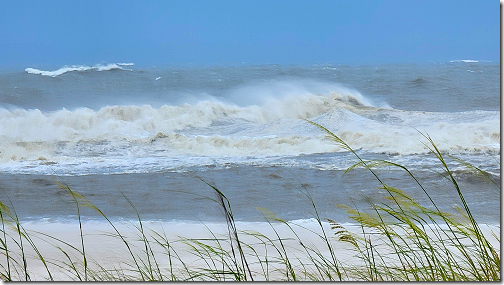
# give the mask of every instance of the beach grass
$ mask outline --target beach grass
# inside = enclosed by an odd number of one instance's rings
[[[489,177],[487,173],[455,157],[442,154],[428,135],[421,133],[425,140],[425,145],[439,162],[439,174],[450,182],[452,192],[459,198],[461,206],[455,215],[441,210],[417,177],[404,166],[386,160],[365,160],[334,133],[313,122],[307,121],[326,134],[328,138],[355,156],[357,162],[346,170],[344,174],[357,168],[365,168],[387,194],[381,201],[369,201],[370,210],[361,210],[353,205],[337,205],[354,221],[353,226],[344,225],[327,217],[321,217],[308,189],[302,189],[315,214],[310,225],[285,220],[267,209],[257,208],[263,215],[268,226],[263,232],[252,229],[241,229],[233,215],[232,204],[218,187],[199,179],[214,190],[215,196],[211,200],[221,208],[225,221],[225,229],[219,231],[206,225],[206,237],[185,237],[168,233],[164,228],[150,228],[142,219],[133,202],[123,195],[125,202],[136,215],[137,220],[128,227],[116,224],[86,198],[62,183],[57,182],[75,204],[78,220],[78,238],[73,243],[47,233],[27,229],[18,218],[14,208],[0,202],[0,277],[4,280],[22,280],[141,281],[346,281],[354,280],[377,281],[500,281],[500,227],[494,228],[479,224],[473,216],[461,189],[445,159],[457,162],[501,190]],[[90,243],[80,214],[83,207],[94,209],[110,225],[111,231],[100,235],[116,242],[114,250],[102,245],[104,251],[111,250],[110,255],[120,256],[120,261],[106,262],[89,253],[97,243]],[[395,168],[404,171],[429,202],[422,204],[403,190],[392,187],[379,177],[377,170],[384,167]]]

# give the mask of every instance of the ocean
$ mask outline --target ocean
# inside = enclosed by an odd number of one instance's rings
[[[443,177],[439,160],[429,151],[427,139],[423,135],[429,135],[446,158],[478,222],[496,224],[500,222],[500,189],[448,156],[457,157],[485,171],[492,181],[500,185],[500,64],[474,60],[454,60],[449,62],[352,66],[332,64],[299,66],[291,65],[250,65],[195,67],[172,67],[138,66],[133,63],[36,67],[0,71],[0,201],[14,209],[21,220],[32,222],[76,222],[77,210],[68,192],[57,185],[56,181],[83,195],[113,220],[136,220],[135,211],[123,196],[129,198],[144,220],[171,222],[218,222],[224,219],[213,189],[205,183],[214,185],[228,197],[236,220],[244,223],[264,221],[263,213],[255,208],[266,208],[286,220],[312,219],[315,214],[309,196],[313,201],[320,217],[345,222],[351,222],[341,204],[365,210],[373,200],[379,202],[386,193],[368,170],[357,168],[345,174],[346,169],[358,161],[352,153],[327,138],[324,133],[306,120],[320,124],[341,138],[364,159],[383,159],[406,166],[419,180],[442,209],[452,213],[461,202],[451,183]],[[428,206],[428,199],[403,169],[387,167],[377,170],[378,175],[391,186],[402,189]],[[95,211],[83,208],[81,214],[85,221],[103,221]]]

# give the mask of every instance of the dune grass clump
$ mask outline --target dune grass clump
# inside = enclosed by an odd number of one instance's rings
[[[372,205],[373,212],[367,213],[346,207],[352,219],[359,223],[362,229],[362,235],[358,238],[362,240],[360,249],[355,239],[347,237],[358,249],[369,271],[359,277],[366,280],[410,280],[477,281],[500,280],[500,258],[495,249],[484,235],[480,226],[473,217],[460,188],[442,154],[428,135],[422,134],[429,142],[425,145],[438,159],[444,172],[440,174],[450,181],[463,206],[458,215],[454,216],[440,210],[427,191],[413,174],[404,166],[384,160],[365,161],[355,151],[337,136],[325,128],[313,122],[309,122],[325,132],[329,138],[354,154],[359,161],[347,169],[345,173],[359,166],[368,169],[388,194],[386,203]],[[394,167],[404,170],[427,197],[431,203],[430,207],[422,206],[414,199],[401,190],[390,186],[380,179],[374,170],[381,167]],[[478,168],[451,156],[455,160],[468,168],[476,171],[495,184],[486,173]],[[379,243],[373,242],[371,236],[379,236]],[[382,252],[391,252],[384,256]]]
[[[462,206],[456,215],[441,211],[417,177],[404,166],[384,160],[363,160],[350,146],[329,130],[313,122],[307,121],[321,130],[333,141],[354,155],[357,161],[345,173],[360,167],[368,170],[387,194],[380,203],[369,200],[370,210],[363,211],[355,207],[339,205],[357,225],[352,230],[333,220],[320,217],[308,190],[303,189],[314,210],[315,227],[284,220],[269,210],[259,208],[269,226],[268,233],[254,230],[240,230],[234,218],[230,202],[222,190],[204,181],[215,193],[214,201],[222,210],[227,228],[220,233],[208,228],[208,238],[169,237],[165,230],[146,227],[133,203],[123,194],[124,198],[138,219],[126,233],[123,228],[112,221],[86,198],[62,183],[58,184],[75,204],[78,218],[78,242],[71,243],[45,233],[27,230],[19,220],[13,208],[0,202],[0,277],[4,280],[15,280],[152,281],[343,281],[355,280],[380,281],[500,281],[500,252],[494,241],[500,244],[499,234],[485,228],[476,222],[460,188],[443,155],[428,135],[423,135],[427,141],[425,145],[438,160],[442,170],[439,174],[449,181]],[[115,241],[124,259],[116,264],[101,264],[89,254],[90,250],[81,216],[81,207],[91,208],[100,214],[111,227],[111,231],[103,235]],[[404,171],[427,198],[428,204],[422,204],[402,190],[392,187],[379,177],[376,170],[383,167],[391,167]],[[493,183],[485,172],[450,155],[449,158]],[[60,257],[48,257],[40,248],[41,243],[48,243]],[[38,268],[36,273],[31,268]]]

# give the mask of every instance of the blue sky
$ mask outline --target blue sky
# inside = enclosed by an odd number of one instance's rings
[[[434,0],[363,1],[355,0],[271,1],[173,0],[152,1],[85,0],[59,1],[50,0],[36,1],[1,0],[0,5],[0,67],[57,66],[80,64],[131,62],[143,66],[217,65],[252,64],[368,64],[446,61],[461,59],[475,59],[499,62],[500,50],[500,2],[487,0],[455,1]]]

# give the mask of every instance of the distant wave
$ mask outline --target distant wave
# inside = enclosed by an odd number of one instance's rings
[[[473,63],[478,63],[481,61],[477,60],[470,60],[466,59],[468,60],[452,60],[449,62],[458,62]]]
[[[56,77],[63,74],[68,72],[72,72],[76,71],[81,72],[92,70],[99,71],[120,70],[124,70],[133,71],[130,69],[124,69],[119,65],[135,65],[132,63],[120,63],[116,64],[111,64],[103,65],[99,64],[92,67],[80,65],[65,66],[57,70],[53,71],[46,71],[33,68],[26,68],[25,71],[30,74],[33,74],[45,76]]]

